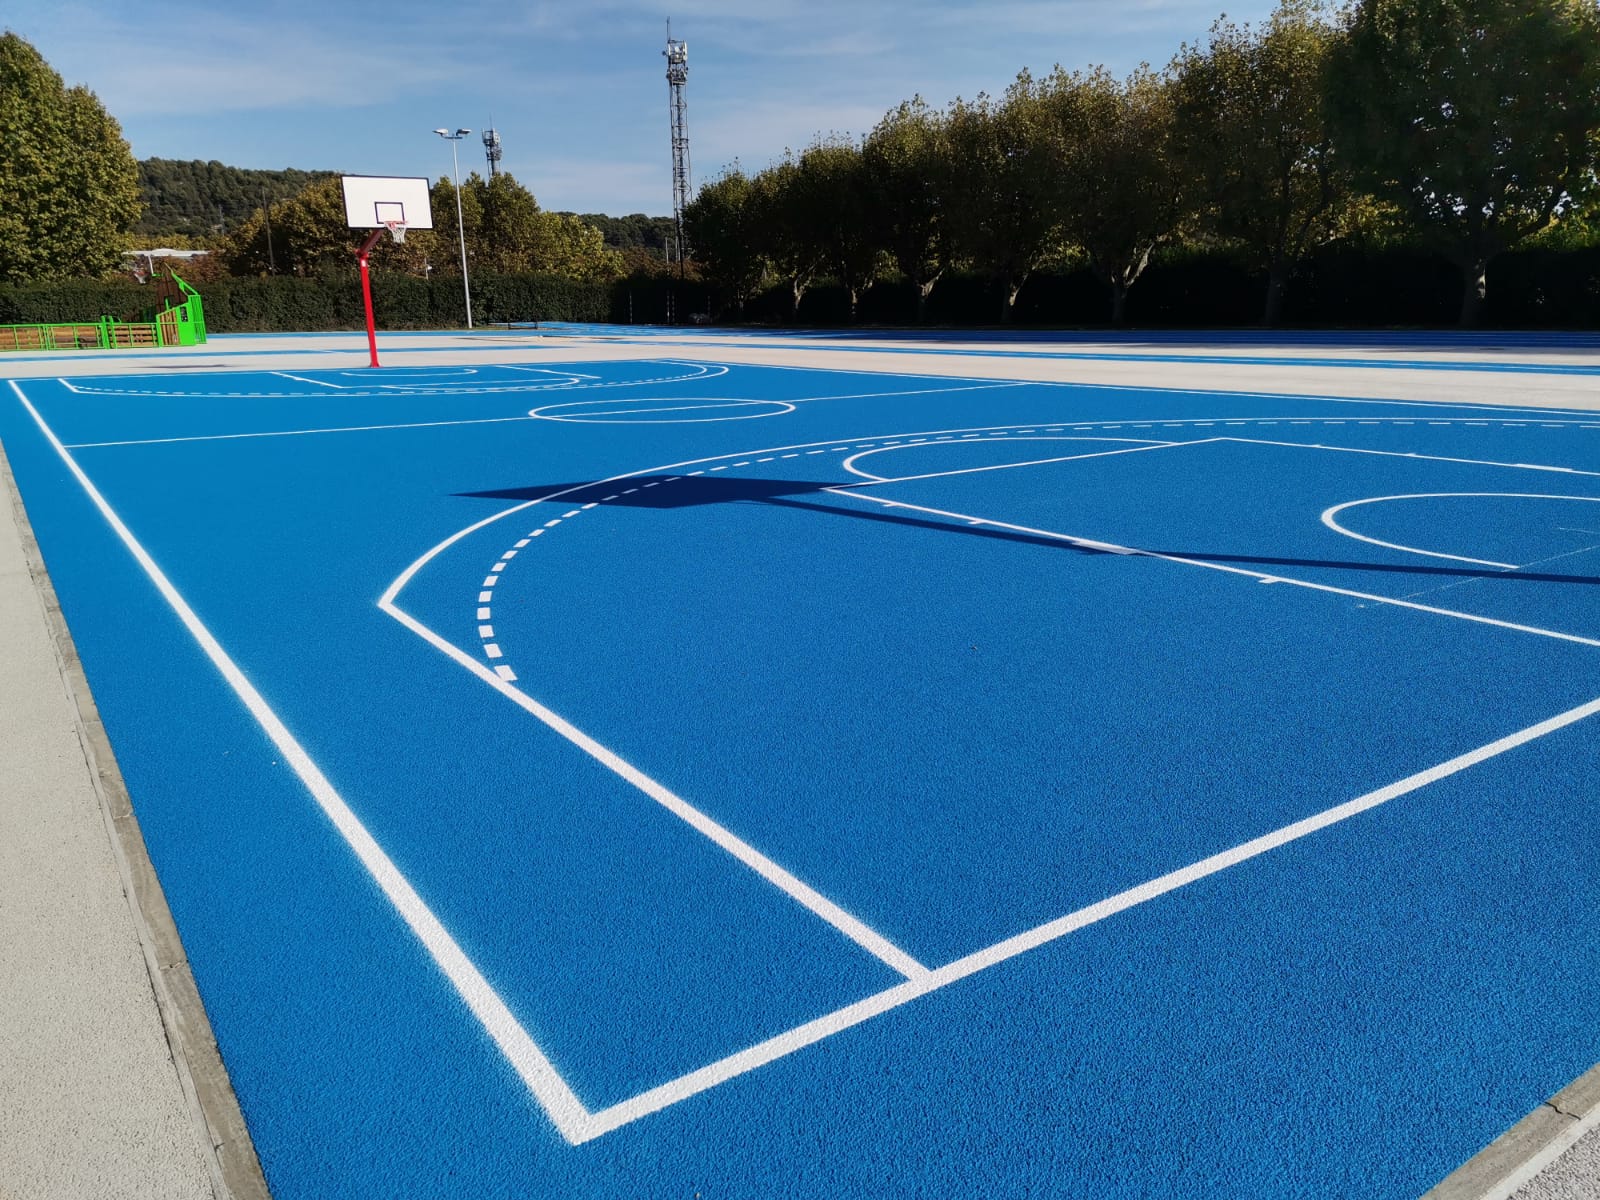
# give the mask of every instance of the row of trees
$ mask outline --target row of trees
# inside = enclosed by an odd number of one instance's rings
[[[958,99],[939,111],[917,98],[895,108],[860,142],[831,136],[752,175],[735,165],[701,189],[686,215],[692,254],[735,311],[776,280],[787,284],[794,311],[808,286],[826,274],[842,284],[852,301],[885,272],[898,272],[924,301],[942,274],[956,266],[988,271],[1000,280],[1002,320],[1030,274],[1043,266],[1087,265],[1106,284],[1113,321],[1157,248],[1173,241],[1232,248],[1264,276],[1266,323],[1277,320],[1294,266],[1313,248],[1339,238],[1404,239],[1446,255],[1462,270],[1461,322],[1474,324],[1486,291],[1486,267],[1496,255],[1560,221],[1567,230],[1588,228],[1600,156],[1600,11],[1595,0],[1361,0],[1332,19],[1311,0],[1288,0],[1259,28],[1218,20],[1206,45],[1184,46],[1164,72],[1142,67],[1120,80],[1102,68],[1020,75],[1001,98]]]
[[[601,231],[574,215],[542,210],[531,192],[504,171],[487,182],[474,172],[461,185],[461,215],[470,270],[503,274],[552,274],[580,280],[609,280],[623,274],[621,254],[605,245]],[[289,200],[254,211],[214,250],[215,268],[232,275],[288,274],[301,276],[354,269],[353,232],[347,228],[340,183],[337,176],[311,184]],[[374,267],[418,275],[460,273],[460,255],[456,224],[456,189],[446,177],[433,185],[429,196],[436,228],[409,230],[402,244],[383,238],[371,253]]]

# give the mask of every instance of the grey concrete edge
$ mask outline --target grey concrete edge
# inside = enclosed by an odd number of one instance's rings
[[[4,450],[0,445],[0,475],[14,512],[27,567],[44,612],[60,674],[75,711],[78,735],[107,830],[174,1066],[205,1151],[204,1156],[218,1200],[271,1200],[265,1178],[186,957],[176,925],[153,866],[125,785]]]
[[[1505,1200],[1558,1158],[1587,1131],[1600,1125],[1600,1063],[1560,1090],[1429,1191],[1420,1200]]]

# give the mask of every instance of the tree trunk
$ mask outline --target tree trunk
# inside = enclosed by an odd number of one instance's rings
[[[798,323],[798,309],[808,285],[795,276],[791,281],[791,309],[790,313],[791,323]]]
[[[1015,278],[1009,275],[1004,277],[1002,291],[1001,324],[1010,324],[1016,300],[1027,280],[1025,273],[1021,278]]]
[[[856,323],[856,316],[857,312],[859,291],[857,287],[852,285],[847,287],[849,301],[848,318],[848,324],[853,325]]]
[[[926,314],[929,297],[938,279],[937,275],[932,278],[921,282],[917,286],[916,317],[916,324],[921,325],[926,323]]]
[[[1111,316],[1112,324],[1117,327],[1123,326],[1125,322],[1126,301],[1129,289],[1129,285],[1120,279],[1112,279],[1111,284],[1112,297]]]
[[[1286,258],[1275,258],[1269,268],[1265,306],[1262,321],[1263,327],[1275,327],[1281,319],[1286,289],[1291,269],[1291,262]]]
[[[1463,262],[1463,291],[1458,324],[1463,328],[1471,328],[1476,326],[1480,318],[1482,305],[1486,296],[1486,280],[1487,258],[1475,258]]]

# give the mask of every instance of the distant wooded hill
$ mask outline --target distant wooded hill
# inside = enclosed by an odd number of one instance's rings
[[[593,213],[573,214],[600,230],[607,245],[619,250],[642,249],[653,252],[657,256],[664,256],[668,240],[675,233],[673,218],[663,216],[653,217],[640,213],[619,217]]]
[[[182,161],[153,158],[138,162],[140,187],[146,211],[133,232],[142,235],[176,234],[185,237],[205,237],[232,230],[266,202],[276,203],[295,195],[310,183],[327,178],[335,172],[291,169],[262,170],[231,167],[216,161]]]
[[[237,168],[214,161],[184,161],[150,158],[138,163],[141,193],[145,211],[133,233],[146,237],[206,238],[234,230],[266,202],[276,204],[301,192],[307,185],[338,173],[295,169],[269,170]],[[636,213],[620,217],[597,214],[574,214],[600,230],[607,245],[620,250],[641,249],[661,257],[674,227],[672,219]]]

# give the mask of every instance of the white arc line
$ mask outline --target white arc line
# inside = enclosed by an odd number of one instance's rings
[[[1103,441],[1144,443],[1117,450],[1093,452],[1016,462],[1012,462],[899,477],[881,477],[854,466],[858,459],[888,452],[945,444],[961,445],[962,443],[921,443],[889,446],[859,452],[839,464],[843,469],[866,480],[866,484],[841,486],[859,487],[877,483],[899,483],[1074,461],[1182,446],[1205,444],[1219,439],[1176,442],[1126,438],[1030,437],[1017,438],[1007,437],[1007,444],[1016,441]]]
[[[1381,540],[1357,533],[1338,523],[1335,516],[1347,509],[1370,504],[1416,499],[1461,498],[1492,498],[1543,499],[1600,503],[1600,497],[1541,494],[1489,492],[1452,492],[1408,494],[1365,498],[1330,507],[1321,514],[1321,523],[1334,531],[1356,540],[1382,547],[1417,555],[1451,560],[1506,570],[1518,570],[1518,564],[1495,562],[1412,547]]]
[[[584,1140],[591,1115],[502,1000],[259,693],[112,508],[13,379],[9,384],[53,448],[146,575],[300,780],[388,900],[569,1142]]]
[[[593,1114],[585,1140],[597,1137],[765,1065],[939,989],[1081,929],[1349,819],[1600,712],[1600,697],[1359,797],[1330,808],[1143,883],[935,969],[923,978],[909,981],[859,1001]]]

